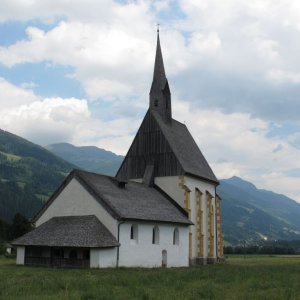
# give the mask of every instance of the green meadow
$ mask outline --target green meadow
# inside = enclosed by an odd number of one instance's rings
[[[133,268],[105,269],[64,269],[16,266],[14,259],[0,258],[0,299],[26,299],[30,300],[39,299],[122,299],[237,299],[273,299],[300,299],[300,256],[229,256],[224,264],[200,266],[187,268],[155,269]]]

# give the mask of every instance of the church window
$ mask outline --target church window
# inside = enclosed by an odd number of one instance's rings
[[[159,244],[159,229],[156,225],[155,227],[153,227],[152,242],[152,244]]]
[[[173,234],[173,245],[179,245],[179,232],[178,228],[175,228]]]
[[[131,224],[130,235],[130,239],[132,240],[136,240],[137,242],[138,238],[138,228],[137,224],[133,224],[132,226]]]
[[[155,99],[154,102],[154,106],[157,107],[158,107],[158,99]]]

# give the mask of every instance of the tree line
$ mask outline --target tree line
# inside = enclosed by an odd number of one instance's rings
[[[25,217],[21,214],[17,213],[14,217],[11,223],[8,222],[4,220],[0,219],[0,255],[5,253],[5,250],[7,241],[11,241],[23,235],[33,229],[32,223]]]
[[[300,254],[300,240],[296,240],[292,241],[274,241],[264,242],[258,245],[246,245],[228,246],[224,247],[224,254],[272,254],[276,255],[280,254],[281,255]]]

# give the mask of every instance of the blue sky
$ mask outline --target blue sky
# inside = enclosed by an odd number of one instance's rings
[[[146,111],[153,69],[156,37],[156,24],[160,23],[161,40],[166,70],[172,92],[173,116],[181,122],[185,122],[219,178],[227,178],[235,175],[251,181],[259,187],[280,192],[300,201],[300,98],[300,39],[300,4],[294,0],[280,0],[275,3],[265,0],[246,1],[242,0],[192,0],[130,1],[94,0],[80,1],[54,0],[36,1],[0,0],[0,98],[2,109],[0,113],[0,127],[42,145],[58,142],[70,142],[76,145],[95,145],[121,154],[125,154]]]

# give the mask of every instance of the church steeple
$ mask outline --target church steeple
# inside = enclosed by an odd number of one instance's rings
[[[161,116],[165,122],[170,122],[172,118],[171,107],[171,95],[167,78],[166,77],[163,60],[160,43],[159,30],[158,28],[157,33],[157,42],[155,62],[154,69],[153,79],[150,92],[150,110],[158,111]]]

